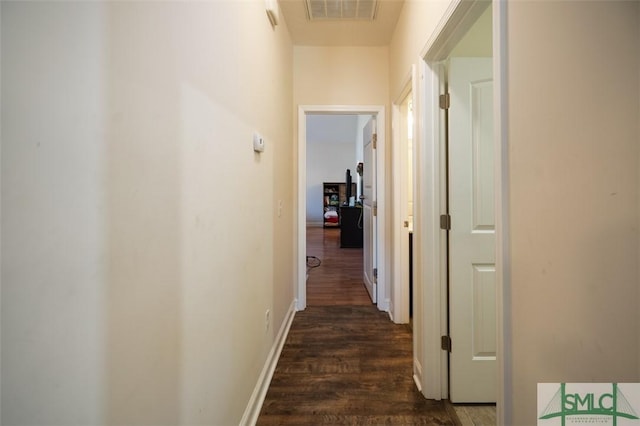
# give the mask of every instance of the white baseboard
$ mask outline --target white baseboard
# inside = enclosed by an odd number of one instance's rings
[[[414,371],[413,378],[418,390],[422,393],[422,369],[421,365],[417,359],[414,359]]]
[[[250,399],[240,423],[241,426],[255,425],[257,421],[280,355],[296,312],[296,301],[294,298],[288,310],[285,318],[276,337],[269,353]]]
[[[388,298],[386,298],[382,300],[379,299],[377,304],[380,311],[389,312],[390,304],[390,299]]]
[[[419,392],[422,392],[422,387],[420,381],[420,380],[417,375],[414,374],[413,377],[414,382],[416,385]]]

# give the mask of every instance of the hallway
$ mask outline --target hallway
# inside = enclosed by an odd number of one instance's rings
[[[443,401],[426,400],[416,388],[412,378],[412,334],[408,326],[395,324],[390,321],[387,314],[379,311],[371,302],[362,282],[362,249],[339,249],[339,229],[310,228],[307,234],[308,256],[317,256],[321,262],[320,266],[310,269],[307,288],[308,308],[296,314],[264,402],[257,425],[288,424],[411,424],[452,425],[456,422],[450,405]]]

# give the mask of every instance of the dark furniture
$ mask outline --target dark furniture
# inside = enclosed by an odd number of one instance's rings
[[[362,208],[358,207],[340,206],[340,227],[341,231],[340,238],[340,248],[363,248],[363,229]]]
[[[346,183],[340,182],[323,182],[323,223],[324,227],[340,227],[340,206],[347,204],[348,202],[346,195]],[[355,196],[356,194],[356,184],[352,182],[352,189],[351,194]],[[327,215],[328,212],[335,213],[332,215]]]

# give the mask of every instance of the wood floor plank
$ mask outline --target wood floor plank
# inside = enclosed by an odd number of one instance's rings
[[[412,332],[408,325],[399,325],[391,322],[387,313],[381,312],[372,303],[364,286],[362,275],[362,249],[339,249],[339,229],[309,228],[307,235],[307,255],[318,256],[322,265],[308,270],[307,293],[307,309],[296,313],[267,393],[257,425],[450,425],[459,424],[454,410],[444,401],[426,400],[413,383],[412,350]]]
[[[296,315],[269,388],[257,425],[371,424],[454,425],[455,421],[451,416],[443,401],[426,400],[416,388],[412,378],[412,340],[410,327],[391,323],[387,314],[370,304],[366,306],[337,305],[333,306],[311,306]]]
[[[454,407],[456,414],[460,421],[460,426],[492,426],[496,425],[496,408],[495,404],[482,404],[460,405],[455,404]]]
[[[318,268],[308,268],[307,291],[307,306],[344,305],[368,305],[372,304],[363,282],[363,250],[359,248],[340,248],[340,228],[319,228],[309,227],[307,231],[307,255],[317,257],[321,263]]]

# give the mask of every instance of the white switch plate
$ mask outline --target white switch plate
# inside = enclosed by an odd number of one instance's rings
[[[264,146],[265,144],[264,139],[259,133],[255,132],[254,131],[253,140],[253,147],[254,151],[259,152],[263,152],[264,150]]]

